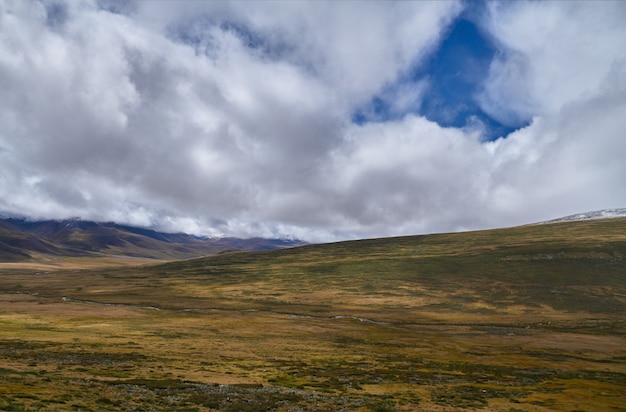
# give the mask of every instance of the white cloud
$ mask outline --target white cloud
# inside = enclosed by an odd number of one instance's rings
[[[505,123],[516,124],[537,115],[554,115],[565,105],[576,100],[591,98],[597,93],[606,76],[610,73],[614,64],[622,65],[626,56],[626,30],[623,23],[626,18],[626,6],[621,2],[521,2],[489,2],[489,12],[483,22],[493,37],[502,46],[502,51],[492,63],[484,92],[481,97],[483,108],[489,113]]]
[[[398,72],[404,70],[427,52],[438,41],[441,30],[462,10],[459,2],[397,2],[391,3],[363,2],[359,3],[323,1],[257,2],[238,1],[232,2],[208,2],[186,1],[182,2],[140,2],[137,14],[138,19],[162,30],[167,29],[174,32],[184,30],[190,22],[201,21],[200,27],[227,22],[243,26],[264,46],[261,50],[271,57],[277,56],[314,76],[333,90],[340,99],[351,105],[365,102],[386,84],[395,81]]]
[[[400,121],[351,127],[347,132],[347,144],[335,153],[331,175],[335,177],[334,186],[336,202],[335,208],[342,214],[346,225],[356,232],[391,234],[405,234],[461,227],[475,227],[484,222],[484,198],[488,177],[485,173],[489,163],[489,153],[479,140],[466,135],[461,130],[449,128],[445,129],[422,117],[408,116]]]
[[[416,82],[414,88],[393,89],[392,85],[432,50],[449,22],[461,11],[461,4],[450,2],[150,2],[127,3],[119,15],[97,7],[97,3],[53,2],[1,2],[0,8],[0,210],[42,218],[83,217],[215,235],[262,236],[292,236],[316,240],[443,231],[517,224],[596,208],[624,206],[624,155],[626,62],[621,3],[607,3],[590,9],[586,3],[497,3],[483,22],[502,49],[485,86],[482,106],[496,117],[509,121],[535,117],[531,125],[498,142],[482,143],[480,124],[465,129],[443,128],[416,115],[358,126],[349,122],[352,113],[380,94],[397,113],[420,105],[425,83]]]

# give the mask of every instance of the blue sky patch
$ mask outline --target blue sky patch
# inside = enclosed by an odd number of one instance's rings
[[[398,119],[410,113],[422,115],[444,127],[471,128],[482,127],[485,140],[494,140],[528,124],[527,122],[512,126],[503,124],[490,116],[479,106],[478,97],[488,76],[490,64],[498,52],[496,47],[467,14],[462,14],[448,29],[439,46],[426,61],[410,70],[408,74],[376,96],[363,108],[359,109],[353,116],[353,122],[360,124]],[[411,105],[407,105],[404,110],[399,110],[393,99],[399,90],[405,91],[412,88],[417,90],[418,99]]]

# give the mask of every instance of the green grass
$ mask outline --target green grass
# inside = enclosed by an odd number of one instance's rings
[[[475,409],[505,411],[590,410],[624,410],[626,387],[626,218],[521,227],[490,231],[366,240],[303,247],[270,252],[232,253],[153,266],[60,270],[42,274],[32,270],[5,269],[0,275],[0,410],[347,410],[366,411]]]

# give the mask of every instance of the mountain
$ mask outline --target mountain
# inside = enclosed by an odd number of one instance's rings
[[[18,261],[30,259],[36,254],[64,256],[116,255],[134,257],[162,259],[184,259],[218,253],[230,250],[246,250],[250,251],[267,250],[296,246],[305,243],[295,240],[254,238],[249,239],[229,238],[203,238],[181,233],[165,233],[143,228],[121,225],[110,222],[104,223],[79,220],[56,220],[32,221],[24,219],[6,218],[0,220],[0,261]]]
[[[626,217],[626,208],[618,208],[614,209],[607,209],[587,212],[575,214],[542,222],[538,224],[553,223],[575,221],[595,219],[611,218],[622,217]]]
[[[30,253],[39,253],[53,255],[67,254],[69,252],[50,242],[45,239],[29,233],[21,231],[5,220],[0,220],[0,260],[5,261],[25,260],[31,257]]]

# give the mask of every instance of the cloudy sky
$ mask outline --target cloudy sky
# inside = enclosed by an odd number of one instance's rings
[[[591,210],[626,206],[626,2],[617,1],[538,2],[370,1],[286,1],[266,2],[5,0],[0,2],[0,213],[37,219],[78,217],[215,236],[295,237],[315,241],[466,230],[523,224]]]

